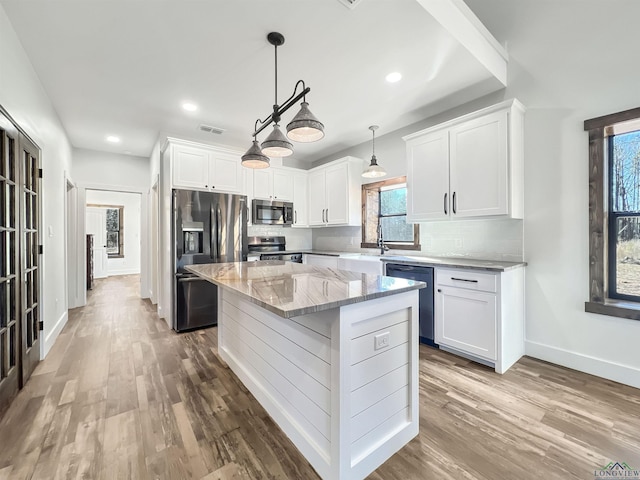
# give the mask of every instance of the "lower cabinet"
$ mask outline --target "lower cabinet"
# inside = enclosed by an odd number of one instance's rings
[[[515,363],[524,353],[524,268],[518,268],[501,272],[486,272],[474,270],[436,268],[435,315],[435,341],[441,348],[493,367],[499,373],[503,373]]]

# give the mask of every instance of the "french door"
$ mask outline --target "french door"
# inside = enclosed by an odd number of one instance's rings
[[[39,284],[40,243],[39,238],[40,206],[39,149],[24,136],[0,110],[0,413],[30,376],[39,360],[40,352],[40,293]]]

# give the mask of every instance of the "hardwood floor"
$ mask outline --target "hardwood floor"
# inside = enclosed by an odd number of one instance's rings
[[[26,387],[21,391],[0,422],[0,479],[47,479],[60,478],[109,479],[316,479],[314,471],[216,354],[216,328],[177,335],[167,328],[150,303],[137,297],[139,277],[123,276],[97,281],[85,307],[70,311],[69,321],[47,358],[40,363]],[[372,480],[409,479],[594,479],[594,471],[615,460],[635,467],[640,468],[640,390],[524,357],[503,377],[484,367],[435,349],[421,347],[421,384],[420,435],[371,475]]]

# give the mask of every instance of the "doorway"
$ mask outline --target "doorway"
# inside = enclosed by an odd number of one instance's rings
[[[91,259],[87,259],[87,265],[93,264],[93,271],[86,274],[96,279],[120,275],[141,274],[141,222],[142,197],[141,193],[86,189],[86,207],[85,226],[86,234],[92,236],[93,251]]]

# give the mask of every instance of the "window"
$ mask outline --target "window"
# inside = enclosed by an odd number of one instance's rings
[[[107,253],[109,258],[119,258],[124,257],[123,218],[123,206],[111,207],[106,209],[106,217]]]
[[[640,130],[608,136],[609,164],[608,255],[609,297],[636,301],[640,301]]]
[[[381,225],[384,242],[390,249],[419,250],[419,226],[406,223],[406,199],[407,195],[406,182],[406,177],[400,177],[362,185],[363,215],[362,242],[361,247],[366,248],[377,248],[378,228]]]
[[[585,304],[585,310],[589,312],[640,320],[640,108],[630,110],[585,121],[584,129],[589,132],[589,300]]]

